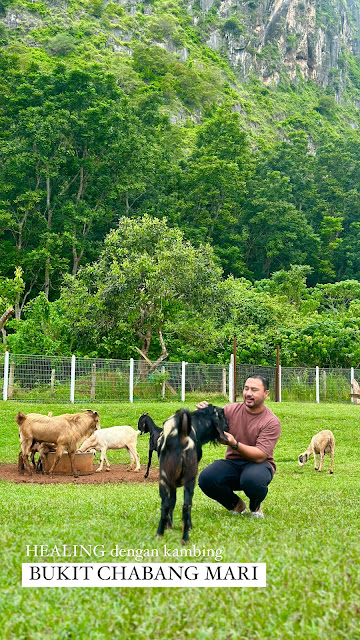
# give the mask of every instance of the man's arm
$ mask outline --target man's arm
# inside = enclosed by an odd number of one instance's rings
[[[246,445],[236,441],[234,437],[229,432],[224,432],[228,439],[228,443],[223,444],[229,444],[229,446],[235,446],[237,443],[237,449],[234,450],[246,459],[254,462],[259,463],[263,462],[267,460],[267,454],[262,451],[258,448],[254,446]]]

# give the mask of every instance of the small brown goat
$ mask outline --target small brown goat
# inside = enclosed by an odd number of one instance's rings
[[[40,443],[34,440],[30,450],[30,456],[32,468],[38,473],[39,472],[44,473],[45,465],[45,456],[49,451],[53,451],[57,448],[55,443],[48,443],[46,442]],[[23,473],[25,469],[25,465],[22,453],[20,450],[18,458],[18,472]],[[35,464],[35,454],[39,452],[39,458]]]
[[[314,459],[314,464],[315,470],[321,472],[322,470],[324,455],[326,454],[331,455],[331,465],[330,472],[332,475],[334,467],[335,439],[333,433],[329,430],[323,430],[312,437],[310,444],[305,452],[298,456],[298,460],[299,466],[303,466],[308,460],[313,453]],[[319,466],[317,466],[316,454],[320,454],[320,459]]]
[[[19,412],[16,417],[16,421],[19,426],[19,433],[21,444],[21,452],[26,471],[31,475],[32,473],[28,458],[33,442],[46,443],[52,442],[56,444],[55,451],[54,461],[49,471],[49,475],[53,475],[54,469],[64,452],[67,451],[69,456],[72,472],[75,477],[78,476],[74,466],[74,461],[75,453],[79,445],[84,439],[88,437],[96,430],[100,428],[98,412],[90,410],[75,414],[65,414],[55,417],[51,417],[40,414],[26,414]]]

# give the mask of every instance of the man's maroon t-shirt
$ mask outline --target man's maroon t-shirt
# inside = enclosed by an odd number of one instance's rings
[[[232,434],[237,441],[243,444],[256,447],[267,455],[267,460],[271,465],[275,472],[276,468],[273,457],[273,452],[281,431],[280,421],[266,405],[261,413],[254,414],[248,411],[244,403],[234,403],[224,406],[224,412],[229,424],[229,433]],[[228,459],[238,459],[243,457],[239,453],[227,447],[225,457]]]

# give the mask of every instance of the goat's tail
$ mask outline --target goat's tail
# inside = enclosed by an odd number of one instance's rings
[[[179,430],[180,439],[182,442],[186,439],[187,439],[190,433],[191,429],[191,415],[189,411],[185,409],[180,409],[179,412],[180,427]]]

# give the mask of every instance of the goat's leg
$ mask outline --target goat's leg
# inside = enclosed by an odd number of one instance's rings
[[[321,472],[322,470],[323,463],[324,457],[324,451],[320,451],[320,459],[318,471]]]
[[[140,458],[138,453],[136,449],[136,446],[132,445],[128,445],[128,449],[129,453],[132,457],[132,467],[134,462],[136,463],[135,471],[140,471]]]
[[[189,540],[189,531],[192,527],[191,516],[191,509],[194,490],[196,481],[196,477],[193,477],[184,487],[184,501],[182,515],[182,538],[181,543],[186,544]]]
[[[31,461],[31,462],[33,469],[34,470],[36,471],[35,457],[36,451],[32,450],[31,453],[30,457]]]
[[[331,463],[330,474],[333,474],[334,470],[334,447],[331,451]]]
[[[96,470],[97,473],[102,471],[104,463],[104,461],[106,457],[106,447],[100,449],[100,465]]]
[[[170,523],[169,520],[169,511],[171,507],[171,503],[174,501],[173,496],[173,492],[175,492],[175,501],[176,499],[176,489],[170,487],[166,481],[162,477],[159,486],[159,492],[161,500],[161,516],[157,532],[157,537],[162,537],[164,533],[165,528],[168,528]]]
[[[104,457],[106,466],[106,469],[105,469],[108,473],[110,470],[110,464],[107,457],[107,450],[105,449]]]
[[[135,459],[134,453],[128,445],[125,445],[125,447],[129,455],[130,459],[130,466],[128,469],[128,471],[132,471],[134,467]]]
[[[78,477],[79,475],[79,474],[75,466],[75,451],[68,451],[68,456],[69,456],[72,473],[72,474],[74,477]]]
[[[28,457],[31,449],[32,444],[32,440],[24,439],[21,442],[21,451],[23,462],[26,472],[30,475],[32,475],[32,469],[29,463]]]
[[[153,451],[152,449],[149,449],[149,454],[147,468],[146,472],[144,476],[144,478],[147,478],[149,475],[149,471],[151,464],[152,457]]]
[[[65,451],[65,446],[63,445],[58,445],[55,452],[53,464],[49,470],[48,474],[53,477],[54,470],[60,459]]]
[[[176,489],[172,487],[170,489],[169,505],[169,509],[166,527],[166,529],[172,529],[173,527],[173,513],[176,503]]]
[[[317,464],[316,454],[315,451],[313,451],[314,461],[314,468],[317,472],[318,469]]]
[[[42,451],[42,453],[39,453],[39,456],[36,467],[36,472],[39,473],[44,474],[45,466],[45,455]]]
[[[23,474],[24,472],[25,467],[22,454],[20,450],[18,457],[18,473],[19,473]]]

